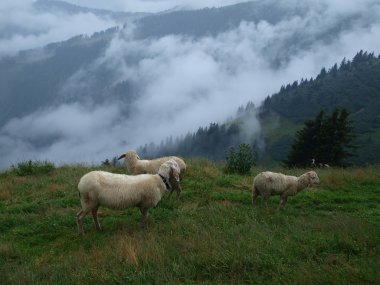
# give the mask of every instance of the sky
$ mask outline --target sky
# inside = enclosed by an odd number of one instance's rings
[[[42,109],[23,117],[13,119],[0,128],[0,168],[28,159],[47,160],[59,163],[80,162],[95,163],[119,155],[128,149],[153,142],[158,143],[169,136],[177,137],[195,131],[201,126],[207,126],[212,122],[223,122],[236,113],[237,108],[252,100],[258,106],[265,97],[279,91],[281,86],[303,78],[315,77],[323,67],[327,69],[344,58],[351,59],[361,49],[379,54],[380,48],[380,1],[326,0],[310,1],[310,11],[303,17],[293,17],[272,25],[266,22],[250,23],[242,22],[238,28],[213,36],[194,38],[179,35],[145,40],[135,40],[133,26],[121,31],[111,42],[105,53],[88,67],[75,73],[66,84],[66,88],[74,88],[89,81],[88,74],[100,67],[106,66],[116,72],[115,83],[127,80],[140,87],[139,98],[133,106],[130,118],[123,119],[124,106],[111,101],[101,106],[73,103]],[[9,4],[0,3],[0,23],[24,25],[39,32],[35,36],[16,34],[0,38],[0,56],[23,48],[41,46],[52,41],[62,40],[78,32],[89,33],[115,25],[111,20],[97,18],[92,14],[71,16],[39,15],[23,1],[16,0]],[[179,5],[186,6],[195,5],[188,1],[88,1],[70,1],[81,6],[91,2],[92,7],[116,10],[157,12]],[[353,15],[358,18],[353,27],[340,33],[328,41],[319,40],[320,36]],[[290,46],[289,42],[295,35],[314,44],[305,48],[298,46]],[[191,8],[235,3],[240,1],[199,1],[203,5]],[[273,61],[286,55],[288,59],[278,68],[273,68]],[[251,125],[251,132],[260,132],[260,126],[254,118]],[[300,3],[296,0],[275,2],[291,7]],[[140,57],[137,63],[125,59],[137,52]],[[53,143],[48,145],[36,143],[42,139],[54,138]],[[6,6],[15,12],[5,14],[4,10]]]

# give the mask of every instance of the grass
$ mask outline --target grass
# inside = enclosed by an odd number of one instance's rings
[[[182,184],[183,192],[179,203],[164,198],[157,207],[150,211],[150,223],[148,231],[143,229],[140,222],[140,214],[137,208],[118,211],[101,208],[103,232],[96,232],[91,217],[85,219],[86,236],[80,237],[77,233],[75,215],[80,207],[76,186],[81,176],[94,168],[83,166],[55,167],[46,172],[21,175],[11,170],[0,174],[0,284],[380,284],[380,167],[318,170],[322,183],[316,188],[306,190],[291,198],[283,210],[277,211],[278,197],[271,197],[268,208],[262,207],[259,200],[257,205],[251,206],[251,186],[254,175],[264,169],[254,168],[248,176],[224,174],[223,165],[203,160],[190,160],[188,164],[188,171]],[[273,169],[295,175],[300,175],[304,169]],[[109,171],[123,173],[124,168],[100,167]]]

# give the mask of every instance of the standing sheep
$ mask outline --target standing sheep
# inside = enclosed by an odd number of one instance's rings
[[[252,194],[252,202],[253,204],[260,194],[263,198],[263,202],[266,207],[268,200],[271,195],[280,195],[281,199],[279,205],[280,207],[286,205],[288,196],[293,196],[307,187],[312,186],[319,183],[319,178],[316,172],[312,171],[307,172],[302,175],[298,177],[285,175],[281,173],[276,173],[267,171],[269,172],[261,172],[254,178]]]
[[[103,206],[114,209],[124,209],[128,207],[138,207],[142,215],[142,222],[145,228],[147,226],[148,210],[156,206],[161,199],[165,191],[169,191],[169,186],[168,181],[170,177],[179,180],[178,165],[173,159],[164,163],[159,167],[158,174],[144,174],[133,176],[119,174],[115,174],[103,171],[92,171],[84,175],[80,180],[78,187],[82,209],[76,214],[79,234],[84,235],[83,222],[84,217],[91,211],[97,231],[101,229],[98,219],[97,211],[99,206]]]
[[[125,157],[126,164],[129,171],[131,173],[134,175],[147,173],[150,174],[156,174],[161,164],[168,160],[172,159],[176,161],[180,169],[180,179],[181,181],[186,170],[186,164],[181,158],[174,156],[167,157],[163,157],[151,160],[141,160],[136,151],[134,150],[130,150],[123,154],[117,159],[119,160]],[[171,192],[169,193],[169,199],[175,190],[177,194],[177,200],[179,200],[181,190],[182,190],[179,182],[171,178],[170,182],[172,186]]]

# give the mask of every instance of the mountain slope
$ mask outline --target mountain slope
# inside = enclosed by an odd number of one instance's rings
[[[88,66],[102,54],[108,45],[110,40],[116,33],[118,29],[111,29],[104,32],[95,34],[91,37],[78,36],[67,41],[60,43],[51,44],[42,49],[22,52],[16,57],[6,58],[0,61],[0,125],[11,118],[16,117],[23,116],[42,108],[58,104],[65,100],[62,96],[59,96],[61,89],[68,79],[79,70]],[[75,96],[75,100],[81,100],[81,96]],[[95,101],[96,96],[92,97]]]
[[[213,159],[220,160],[224,158],[224,154],[228,147],[237,145],[244,142],[252,145],[259,163],[269,165],[281,163],[286,157],[292,144],[295,132],[302,127],[305,120],[313,119],[316,114],[323,108],[328,112],[337,107],[345,108],[350,112],[356,136],[355,142],[359,147],[357,154],[350,162],[357,164],[367,164],[380,163],[380,58],[371,53],[361,51],[350,61],[343,60],[339,67],[335,65],[327,71],[323,69],[315,79],[306,80],[302,79],[301,83],[295,82],[282,87],[280,92],[267,97],[261,106],[255,109],[251,103],[238,111],[239,115],[233,120],[222,125],[212,124],[207,128],[200,128],[195,134],[188,134],[185,138],[179,139],[174,143],[172,139],[160,146],[148,145],[141,147],[139,151],[145,155],[162,155],[170,153],[174,153],[185,156],[204,156]],[[247,136],[245,123],[253,120],[252,116],[256,115],[258,111],[262,131],[260,135]],[[214,143],[217,137],[218,144]]]
[[[247,2],[219,8],[208,8],[199,10],[179,11],[175,11],[171,13],[151,15],[142,19],[139,23],[137,32],[137,36],[141,38],[152,37],[160,37],[172,34],[184,34],[190,36],[197,37],[211,35],[217,35],[218,33],[237,28],[242,21],[256,23],[263,21],[273,24],[283,21],[295,16],[301,17],[307,13],[308,9],[307,5],[302,4],[293,8],[286,7],[281,3],[274,3],[274,1],[264,1],[260,2]]]
[[[127,49],[129,45],[133,48],[137,44],[145,44],[145,39],[152,38],[159,38],[169,35],[183,35],[197,38],[210,35],[215,36],[219,34],[238,27],[242,22],[257,23],[264,22],[273,25],[277,23],[297,21],[311,11],[306,5],[292,7],[272,0],[263,2],[249,2],[219,8],[205,9],[190,11],[178,11],[148,16],[141,18],[137,17],[134,22],[136,27],[132,35],[128,25],[118,31],[114,29],[105,32],[101,32],[89,38],[79,36],[65,42],[50,45],[44,48],[30,51],[24,51],[17,56],[0,60],[1,89],[0,94],[0,126],[13,117],[20,117],[34,110],[48,106],[53,102],[63,102],[69,97],[73,100],[81,100],[88,97],[97,103],[97,98],[105,96],[126,101],[140,94],[131,92],[139,87],[133,89],[131,81],[118,81],[118,70],[108,66],[108,61],[98,65],[99,60],[110,46],[115,37],[124,42]],[[275,68],[287,62],[290,57],[295,57],[299,52],[309,49],[316,41],[327,42],[334,38],[341,32],[350,29],[353,25],[366,26],[372,20],[371,16],[366,17],[356,15],[340,19],[336,19],[334,23],[325,27],[315,35],[301,35],[302,31],[296,31],[289,33],[279,41],[274,44],[270,41],[263,48],[262,56]],[[113,16],[114,12],[85,8],[58,1],[39,0],[35,4],[38,9],[65,11],[69,13],[89,12],[106,16]],[[132,65],[138,64],[151,55],[140,54],[136,51],[131,58],[122,53],[117,60]],[[69,89],[63,87],[69,85],[72,78],[77,78],[82,74],[86,74],[87,78],[80,78],[80,84],[86,88],[73,88]],[[19,103],[26,99],[30,105],[22,108]],[[312,22],[306,20],[305,24],[312,26]],[[128,34],[130,38],[125,38],[124,34]]]

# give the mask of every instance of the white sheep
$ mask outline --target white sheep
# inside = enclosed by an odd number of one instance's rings
[[[125,158],[126,164],[128,169],[130,173],[134,175],[147,173],[149,174],[153,174],[157,173],[159,168],[161,164],[168,160],[172,159],[176,161],[180,169],[180,179],[181,181],[186,170],[186,165],[183,159],[175,156],[163,157],[151,160],[141,160],[136,151],[134,150],[130,150],[120,156],[119,156],[118,160]],[[169,197],[169,199],[175,190],[177,194],[177,200],[179,200],[181,190],[181,186],[179,182],[171,178],[170,184],[171,183],[172,187]]]
[[[316,172],[312,171],[307,172],[302,175],[298,177],[285,175],[281,173],[268,172],[261,172],[254,178],[252,194],[252,203],[254,203],[258,196],[261,195],[263,199],[263,203],[266,207],[269,197],[272,195],[280,195],[281,199],[279,205],[280,207],[286,205],[288,196],[293,196],[307,187],[312,186],[319,184],[319,178]]]
[[[114,209],[124,209],[128,207],[137,207],[141,210],[143,226],[147,227],[148,210],[156,206],[161,199],[165,191],[169,191],[169,178],[173,177],[179,181],[178,164],[173,160],[161,164],[157,174],[143,174],[134,176],[119,174],[115,174],[103,171],[92,171],[84,175],[80,180],[78,187],[82,209],[76,214],[79,234],[84,235],[83,222],[84,217],[91,211],[94,221],[97,231],[101,229],[98,219],[97,211],[99,206],[103,206]]]

